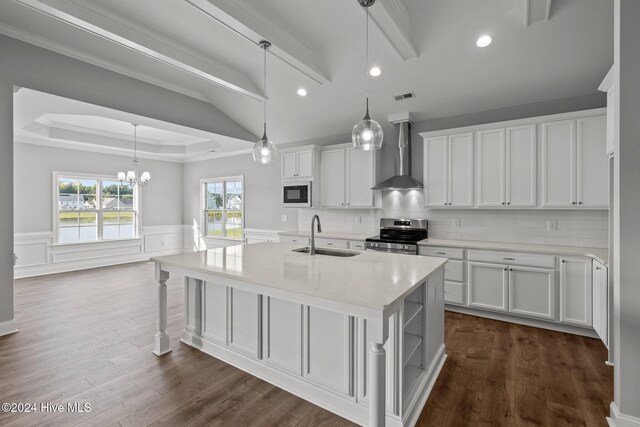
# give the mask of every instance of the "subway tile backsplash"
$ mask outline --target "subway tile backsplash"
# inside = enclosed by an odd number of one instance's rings
[[[608,248],[608,211],[548,210],[514,210],[454,209],[438,210],[423,208],[422,192],[411,192],[389,192],[383,194],[382,209],[370,210],[346,210],[300,209],[298,216],[298,229],[303,230],[309,229],[311,218],[314,214],[320,214],[324,231],[371,234],[376,235],[379,230],[379,218],[387,217],[425,218],[429,220],[429,237],[446,239],[557,245]],[[557,226],[556,230],[547,230],[547,221],[555,221]],[[459,227],[453,225],[453,219],[459,219]]]

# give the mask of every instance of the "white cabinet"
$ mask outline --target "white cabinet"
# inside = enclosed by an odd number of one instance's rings
[[[560,257],[560,322],[579,326],[592,327],[592,267],[591,260],[584,258]]]
[[[425,185],[425,200],[426,206],[433,207],[453,206],[460,207],[473,207],[473,133],[462,133],[425,139],[424,163],[425,167],[424,177]]]
[[[576,119],[542,123],[542,207],[567,207],[608,208],[608,162],[606,152],[606,117],[602,115]]]
[[[536,207],[536,179],[537,175],[536,156],[537,150],[535,124],[501,129],[486,130],[477,132],[477,145],[476,149],[477,165],[477,206],[482,207],[514,206],[525,207]]]
[[[556,309],[555,305],[556,295],[555,269],[546,269],[516,266],[509,266],[509,312],[526,316],[552,320],[556,318]]]
[[[314,165],[314,149],[305,149],[305,150],[286,152],[282,153],[282,179],[289,179],[293,178],[298,179],[313,179]]]
[[[349,148],[337,148],[322,151],[321,158],[321,203],[323,207],[369,208],[374,207],[374,192],[371,188],[376,184],[376,156],[375,151],[362,151]]]
[[[257,294],[235,288],[230,288],[230,295],[229,310],[230,326],[228,331],[229,341],[229,346],[240,352],[255,358],[260,358],[260,321],[259,317],[261,301],[261,296]]]
[[[444,267],[444,301],[449,304],[466,305],[466,280],[465,276],[466,266],[464,251],[464,249],[440,247],[431,247],[419,246],[419,255],[428,256],[449,258]]]
[[[469,261],[468,266],[469,294],[469,306],[480,308],[506,312],[509,309],[508,304],[508,266],[495,264],[475,262]]]
[[[609,299],[608,276],[608,268],[594,259],[592,270],[593,292],[593,327],[606,346],[608,346],[609,318]]]

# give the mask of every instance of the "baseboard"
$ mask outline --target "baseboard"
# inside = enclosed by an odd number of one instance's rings
[[[497,320],[545,329],[593,338],[600,339],[594,329],[584,328],[541,320],[527,318],[518,316],[511,314],[505,314],[483,310],[449,304],[445,304],[445,310],[458,313],[465,314]]]
[[[640,427],[640,418],[623,414],[621,414],[615,402],[611,402],[610,407],[610,417],[607,417],[607,421],[610,427]]]
[[[16,320],[10,320],[10,321],[0,322],[0,336],[8,335],[14,333],[18,332]]]

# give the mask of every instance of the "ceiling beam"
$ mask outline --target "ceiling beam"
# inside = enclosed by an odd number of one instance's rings
[[[402,0],[381,0],[373,4],[370,9],[370,14],[373,20],[404,61],[418,57],[416,48],[412,40],[410,31],[411,27],[410,20],[410,15]]]
[[[524,19],[526,28],[535,23],[540,22],[547,21],[550,19],[551,11],[552,0],[523,0],[525,3],[525,15]]]
[[[12,0],[18,3],[93,35],[188,74],[260,101],[264,100],[264,95],[244,73],[195,52],[139,25],[126,18],[114,15],[92,2],[75,2],[71,0],[36,0]]]
[[[255,44],[264,39],[269,41],[272,45],[269,52],[290,65],[320,85],[330,82],[330,79],[321,65],[316,61],[317,53],[284,30],[278,25],[252,7],[246,2],[240,2],[236,0],[184,0],[189,4],[232,31]]]

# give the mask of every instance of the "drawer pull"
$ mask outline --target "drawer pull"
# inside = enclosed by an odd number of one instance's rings
[[[596,270],[601,270],[601,267],[596,267]]]
[[[445,252],[437,251],[434,253],[441,255],[446,255],[446,254]]]
[[[334,244],[330,242],[327,243],[328,246],[332,246]]]
[[[503,260],[515,261],[515,258],[511,257],[504,257]]]

